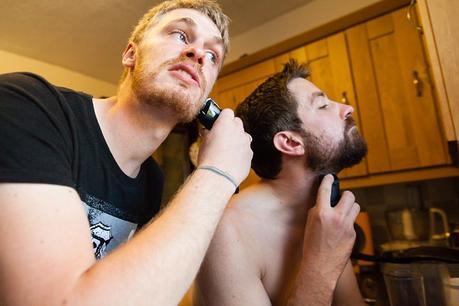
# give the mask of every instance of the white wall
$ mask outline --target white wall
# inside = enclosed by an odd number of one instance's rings
[[[0,73],[14,72],[19,71],[26,71],[35,73],[40,75],[47,79],[52,84],[69,88],[79,91],[83,91],[96,97],[105,96],[111,96],[116,94],[117,85],[88,76],[65,68],[19,55],[1,50],[0,51]]]
[[[243,54],[250,54],[274,45],[280,42],[315,28],[375,3],[382,0],[316,0],[278,17],[251,30],[231,38],[231,42],[230,51],[225,61],[225,64],[235,61]],[[110,96],[116,94],[116,84],[109,83],[65,68],[12,53],[0,50],[0,73],[16,71],[30,71],[41,75],[54,84],[86,92],[95,96]]]
[[[382,0],[316,0],[278,17],[258,27],[234,37],[231,40],[230,50],[225,61],[226,64],[236,60],[243,54],[251,54],[255,52],[269,47],[287,39],[303,33],[361,9]]]

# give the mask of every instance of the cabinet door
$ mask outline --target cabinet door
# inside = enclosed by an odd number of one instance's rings
[[[355,86],[360,108],[362,128],[369,147],[369,153],[367,158],[369,173],[375,173],[438,165],[447,163],[447,158],[442,137],[440,130],[426,63],[420,39],[417,30],[406,18],[406,8],[349,29],[346,32],[354,75]]]
[[[251,84],[255,82],[260,82],[275,73],[273,58],[260,63],[230,74],[219,79],[216,84],[213,91],[214,95],[220,100],[218,102],[220,106],[234,109],[247,95],[249,95],[254,88]]]
[[[285,64],[291,59],[296,59],[298,63],[302,64],[308,62],[306,51],[304,47],[299,47],[301,48],[298,48],[280,55],[274,58],[274,62],[275,68],[276,73],[282,71]]]
[[[339,33],[307,45],[305,48],[307,58],[309,59],[309,66],[311,75],[310,80],[333,100],[339,102],[351,105],[354,109],[353,118],[362,133],[359,114],[360,110],[355,97],[350,64],[344,33]],[[367,174],[367,169],[365,161],[348,169],[343,170],[340,174],[340,177],[349,177],[362,176]]]

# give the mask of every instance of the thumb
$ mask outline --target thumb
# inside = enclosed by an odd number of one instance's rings
[[[319,187],[316,205],[320,207],[331,207],[330,203],[331,193],[331,189],[334,179],[333,175],[329,174],[327,174],[322,180],[322,181]]]

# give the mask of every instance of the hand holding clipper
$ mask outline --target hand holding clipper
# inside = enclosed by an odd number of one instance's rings
[[[215,101],[211,98],[207,98],[204,103],[204,105],[199,112],[198,117],[197,117],[199,121],[206,129],[210,130],[217,119],[221,112],[221,109]],[[226,173],[214,167],[206,166],[205,166],[199,168],[209,170],[214,172],[225,177],[233,183],[236,187],[235,193],[239,193],[239,188],[235,182],[233,178]]]

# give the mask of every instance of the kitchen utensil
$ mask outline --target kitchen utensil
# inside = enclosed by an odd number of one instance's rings
[[[392,240],[401,241],[421,241],[446,239],[449,234],[448,220],[446,214],[443,210],[438,208],[420,209],[415,209],[406,208],[399,210],[395,210],[386,212],[386,220],[391,238]],[[437,224],[437,220],[441,220],[441,223]],[[440,228],[440,224],[441,226],[441,230],[437,230]]]
[[[423,278],[422,274],[410,265],[404,265],[388,264],[384,266],[383,272],[384,280],[389,300],[391,306],[426,306],[425,292]]]

